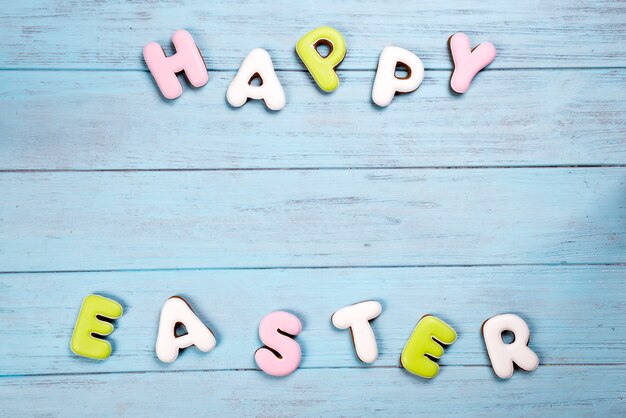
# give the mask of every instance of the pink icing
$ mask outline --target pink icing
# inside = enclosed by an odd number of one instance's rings
[[[182,86],[176,75],[179,72],[184,71],[187,78],[194,87],[200,87],[206,84],[208,80],[208,73],[202,57],[191,35],[186,30],[178,30],[173,34],[172,41],[177,52],[168,58],[159,44],[155,42],[151,42],[144,47],[144,59],[158,86],[162,94],[169,99],[174,99],[178,97],[182,94]]]
[[[471,82],[477,73],[491,63],[495,58],[496,54],[496,50],[493,44],[486,42],[480,44],[472,51],[470,45],[470,39],[463,33],[456,33],[450,39],[450,48],[454,64],[454,68],[450,83],[452,90],[458,93],[465,93],[469,87]]]
[[[264,347],[257,350],[255,354],[255,359],[258,366],[266,373],[275,376],[285,376],[290,374],[298,368],[301,358],[301,350],[299,344],[293,339],[283,334],[295,336],[301,332],[302,328],[300,320],[295,316],[287,312],[281,311],[276,311],[265,316],[261,321],[259,328],[259,336],[262,342],[268,347],[280,354],[281,358],[277,357],[270,349]]]

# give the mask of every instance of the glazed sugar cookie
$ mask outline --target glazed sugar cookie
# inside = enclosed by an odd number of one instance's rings
[[[239,107],[244,105],[248,99],[252,99],[263,100],[266,106],[272,110],[279,110],[283,108],[286,102],[285,95],[283,88],[275,73],[270,55],[265,49],[257,48],[250,52],[241,65],[236,75],[229,86],[227,93],[227,100],[229,104],[235,107]],[[257,76],[261,81],[261,86],[256,86],[251,85],[252,80]]]
[[[365,363],[372,363],[376,360],[378,355],[376,339],[374,332],[369,321],[378,317],[382,311],[382,307],[380,303],[376,301],[365,301],[339,309],[332,316],[331,320],[334,326],[339,329],[345,329],[350,328],[354,346],[358,358]]]
[[[486,42],[480,44],[472,50],[470,47],[470,39],[463,33],[456,33],[449,38],[449,46],[454,65],[450,83],[451,89],[457,93],[461,94],[467,91],[471,82],[477,73],[491,63],[495,58],[496,54],[496,50],[493,44]]]
[[[424,378],[430,379],[435,377],[439,371],[439,365],[426,356],[438,359],[443,355],[444,350],[440,344],[451,345],[456,339],[456,333],[453,328],[438,318],[430,315],[427,315],[421,318],[405,346],[401,356],[401,365],[410,372]]]
[[[526,371],[531,371],[536,369],[540,363],[538,357],[527,345],[530,338],[530,331],[528,326],[522,318],[513,314],[501,314],[487,320],[483,325],[482,332],[488,354],[494,371],[498,377],[505,379],[512,377],[514,370],[514,364]],[[511,343],[505,343],[501,335],[506,331],[514,333],[514,341]]]
[[[172,36],[172,42],[176,48],[176,53],[168,57],[158,43],[152,42],[146,45],[143,52],[144,59],[158,86],[163,96],[169,99],[174,99],[178,97],[182,94],[182,87],[177,77],[177,73],[183,71],[192,86],[197,87],[204,86],[208,81],[208,73],[202,57],[191,35],[186,30],[179,30]]]
[[[113,332],[113,325],[101,319],[112,320],[116,319],[122,316],[123,310],[122,306],[117,302],[99,295],[91,294],[84,298],[75,326],[70,345],[71,351],[77,355],[94,359],[103,360],[109,357],[112,349],[110,343],[102,338],[97,338],[107,336]]]
[[[182,297],[175,296],[168,299],[164,304],[161,310],[158,333],[156,343],[156,354],[160,361],[170,363],[175,361],[178,356],[180,350],[194,345],[200,350],[204,352],[209,352],[216,346],[216,340],[210,329],[198,318],[189,305]],[[183,325],[188,333],[177,337],[175,330],[177,325]]]
[[[335,69],[344,58],[346,53],[346,45],[343,37],[339,31],[327,26],[314,29],[302,37],[298,42],[296,46],[296,52],[311,74],[318,85],[323,91],[328,92],[334,91],[339,85],[339,80],[337,75]],[[321,45],[325,45],[329,47],[330,51],[326,57],[321,56],[317,49]]]
[[[281,311],[276,311],[265,316],[261,321],[259,328],[259,336],[265,347],[259,348],[255,354],[255,360],[260,369],[266,373],[273,376],[285,376],[290,374],[298,368],[301,360],[301,349],[299,345],[293,338],[301,332],[302,328],[300,320],[295,316],[287,312]]]
[[[408,93],[417,89],[423,81],[424,75],[424,67],[421,60],[413,53],[405,49],[393,46],[388,46],[383,49],[380,56],[372,92],[372,101],[377,105],[381,107],[386,107],[391,103],[396,93]],[[400,78],[396,76],[396,67],[399,65],[404,66],[409,74],[405,77]]]

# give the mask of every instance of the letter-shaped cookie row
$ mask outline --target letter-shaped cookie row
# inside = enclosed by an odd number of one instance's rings
[[[496,375],[502,378],[511,378],[515,366],[530,372],[539,366],[539,358],[528,346],[530,331],[523,319],[513,314],[502,314],[491,318],[483,324],[482,332],[489,357]],[[156,354],[161,361],[170,363],[176,360],[180,350],[194,345],[203,352],[210,352],[216,345],[215,336],[193,311],[190,305],[181,297],[173,296],[166,301],[161,310],[156,346]],[[255,360],[260,369],[273,376],[287,376],[299,367],[301,357],[301,348],[294,338],[302,331],[302,324],[295,315],[282,311],[271,313],[262,319],[259,328],[259,336],[264,346],[256,351]],[[100,360],[108,358],[111,352],[111,344],[103,338],[113,332],[111,321],[122,316],[123,308],[117,301],[93,294],[84,298],[76,323],[70,345],[72,351],[77,355]],[[438,318],[426,314],[417,324],[403,350],[400,361],[403,368],[416,375],[429,379],[438,375],[439,365],[433,360],[441,358],[444,351],[442,345],[449,345],[455,342],[457,335],[453,328]],[[382,305],[376,301],[365,301],[341,308],[332,315],[331,320],[335,328],[350,329],[357,357],[363,362],[372,363],[377,359],[378,353],[375,335],[370,323],[382,313]],[[502,336],[507,330],[515,336],[513,342],[505,343]],[[177,335],[176,328],[180,325],[186,329],[185,335]]]
[[[171,39],[177,52],[167,57],[158,42],[151,42],[144,47],[144,58],[153,77],[163,96],[169,99],[174,99],[182,95],[182,86],[177,77],[177,73],[184,72],[193,87],[203,87],[208,81],[208,73],[203,59],[190,34],[184,30],[178,30]],[[242,107],[248,99],[263,100],[270,110],[280,110],[285,106],[286,100],[284,90],[276,75],[270,55],[265,49],[257,48],[249,53],[242,63],[227,92],[227,100],[232,107]],[[327,26],[314,29],[302,37],[296,44],[296,52],[321,90],[332,93],[338,86],[339,81],[335,68],[341,63],[346,54],[346,46],[343,36],[336,30]],[[400,47],[390,46],[384,48],[380,55],[372,93],[372,102],[381,107],[388,106],[396,94],[412,92],[418,88],[424,78],[424,67],[420,59],[413,53]],[[462,33],[457,33],[449,38],[449,46],[454,65],[450,86],[453,91],[460,94],[466,92],[475,75],[495,59],[496,49],[490,42],[483,43],[471,50],[469,37]],[[322,45],[329,47],[329,53],[323,57],[317,49]],[[396,76],[397,66],[404,67],[407,73],[404,77]],[[260,85],[252,85],[255,79],[259,80]]]

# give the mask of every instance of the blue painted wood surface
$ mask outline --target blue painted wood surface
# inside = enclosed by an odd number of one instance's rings
[[[0,210],[4,256],[0,268],[7,272],[173,268],[375,266],[454,265],[564,263],[621,263],[626,249],[625,172],[622,167],[600,168],[429,170],[424,169],[196,171],[102,172],[19,172],[0,175],[0,184],[6,204]]]
[[[173,103],[162,99],[148,72],[132,71],[3,71],[4,83],[0,84],[0,110],[13,116],[3,121],[3,145],[0,151],[0,169],[60,169],[67,170],[120,169],[329,168],[525,166],[565,165],[569,166],[622,164],[626,159],[626,103],[623,99],[626,71],[622,69],[558,70],[523,70],[513,71],[488,71],[478,76],[476,87],[462,97],[454,97],[449,90],[450,71],[426,71],[424,82],[416,93],[397,97],[391,106],[382,110],[371,104],[372,71],[340,71],[342,87],[332,94],[321,94],[307,73],[287,71],[278,74],[286,92],[288,104],[278,115],[267,111],[261,102],[252,102],[239,109],[230,109],[225,100],[226,89],[235,71],[211,72],[208,85],[195,91],[185,86],[185,93]]]
[[[216,0],[208,6],[205,0],[163,1],[86,0],[79,2],[59,2],[55,0],[25,0],[4,6],[2,22],[6,32],[0,41],[0,65],[4,68],[123,69],[146,70],[140,55],[146,41],[158,41],[169,51],[172,31],[185,27],[193,33],[210,69],[236,69],[249,51],[256,47],[267,48],[279,70],[303,70],[294,52],[296,40],[317,25],[332,25],[343,33],[349,53],[340,68],[374,70],[381,49],[391,43],[414,50],[422,59],[427,69],[451,67],[447,44],[448,36],[460,30],[478,38],[492,40],[498,49],[498,57],[491,68],[507,68],[620,67],[626,65],[623,46],[626,36],[623,0],[529,0],[512,4],[501,0],[488,0],[472,3],[455,0],[442,3],[392,1],[388,2],[319,0],[314,2],[294,2],[287,0],[232,1]]]
[[[62,2],[43,0],[0,4],[0,245],[0,408],[5,416],[172,416],[197,414],[259,416],[389,416],[439,414],[534,416],[625,416],[626,312],[626,14],[623,1],[485,1],[473,4],[455,1],[416,5],[412,2],[162,1]],[[156,39],[170,52],[169,36],[179,27],[190,30],[209,65],[210,81],[203,89],[188,88],[176,102],[162,101],[140,57],[143,44]],[[480,334],[481,322],[500,312],[514,312],[528,320],[541,365],[534,373],[517,372],[510,381],[499,381],[491,371]],[[160,305],[173,294],[184,295],[215,332],[219,345],[209,355],[187,349],[173,365],[157,361],[153,348]],[[252,354],[260,344],[255,331],[262,316],[275,309],[290,309],[304,321],[302,369],[284,379],[272,379],[256,369]],[[70,354],[69,340],[82,297],[92,291],[118,299],[126,309],[112,337],[114,355],[100,364]],[[225,90],[241,61],[254,46],[269,49],[287,95],[287,108],[274,115],[257,102],[234,110],[225,103]],[[399,353],[418,318],[429,312],[453,325],[460,335],[441,360],[442,372],[433,382],[423,382],[398,368]],[[305,32],[322,23],[337,27],[347,39],[348,55],[339,72],[341,87],[331,95],[320,94],[293,52],[296,40]],[[381,111],[370,104],[370,95],[378,53],[389,43],[412,49],[422,58],[427,69],[423,86]],[[356,361],[348,333],[332,329],[329,318],[335,309],[363,299],[380,299],[385,311],[374,323],[381,358],[370,367]],[[490,40],[498,47],[498,57],[462,98],[449,93],[450,61],[445,41],[455,30],[467,32],[475,42]]]

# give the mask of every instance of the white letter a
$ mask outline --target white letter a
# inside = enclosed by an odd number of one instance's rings
[[[280,110],[285,106],[286,100],[284,91],[280,82],[277,77],[273,67],[272,61],[268,52],[260,48],[255,48],[250,52],[241,65],[236,75],[233,79],[227,91],[227,100],[229,104],[235,107],[240,107],[244,105],[248,99],[262,99],[267,107],[272,110]],[[261,80],[261,85],[257,86],[251,85],[251,80],[257,77]]]
[[[177,296],[168,299],[164,304],[161,311],[158,334],[156,344],[156,353],[158,358],[164,362],[170,363],[176,360],[180,349],[186,348],[194,345],[200,350],[204,352],[208,352],[214,348],[216,344],[216,340],[212,332],[202,322],[195,314],[185,300]],[[176,337],[176,327],[178,324],[182,325],[186,328],[187,334]]]

